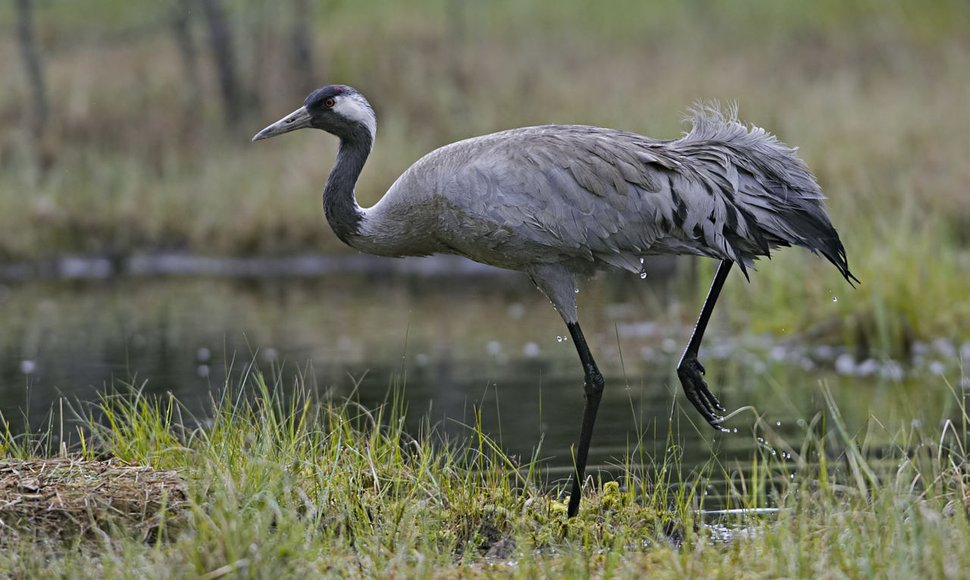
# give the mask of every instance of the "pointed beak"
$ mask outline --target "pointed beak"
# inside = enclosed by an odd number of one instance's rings
[[[311,116],[304,106],[300,108],[274,123],[264,128],[253,137],[251,141],[256,141],[276,136],[299,129],[310,127]]]

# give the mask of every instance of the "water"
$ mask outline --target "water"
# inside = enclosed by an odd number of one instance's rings
[[[547,302],[524,277],[381,276],[367,273],[286,280],[213,278],[23,282],[0,287],[0,410],[14,433],[39,428],[61,396],[74,405],[93,400],[111,384],[131,383],[153,394],[173,393],[196,416],[205,417],[210,398],[249,363],[283,375],[285,386],[300,372],[320,391],[335,397],[349,396],[357,384],[357,397],[367,406],[380,405],[392,384],[403,385],[413,429],[427,417],[446,434],[462,438],[480,408],[485,429],[510,453],[527,459],[537,452],[554,475],[568,473],[583,406],[582,373],[571,341],[564,340],[562,322]],[[584,331],[608,380],[589,461],[594,468],[610,469],[628,455],[647,462],[666,453],[668,429],[673,429],[687,468],[695,469],[715,459],[723,465],[747,463],[757,449],[789,440],[796,449],[812,416],[825,408],[819,385],[829,385],[852,432],[875,416],[891,435],[895,427],[954,415],[953,398],[938,374],[959,385],[961,376],[937,344],[918,349],[929,371],[867,359],[859,363],[852,354],[837,346],[803,348],[761,337],[718,336],[715,321],[701,355],[710,384],[729,410],[753,404],[763,420],[756,426],[754,411],[742,412],[728,423],[729,433],[715,433],[683,399],[673,370],[690,330],[668,312],[675,293],[660,282],[630,285],[629,277],[596,281],[585,287],[580,303]],[[780,458],[791,458],[790,449],[779,448]]]

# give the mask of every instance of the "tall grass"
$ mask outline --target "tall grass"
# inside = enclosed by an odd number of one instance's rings
[[[740,329],[832,335],[886,355],[898,355],[913,338],[966,337],[968,314],[961,284],[968,270],[965,140],[970,124],[963,97],[968,82],[966,29],[970,13],[961,2],[938,2],[918,8],[907,2],[825,2],[805,6],[792,2],[631,2],[593,9],[582,3],[415,1],[329,4],[317,10],[316,43],[322,70],[297,72],[318,84],[333,81],[352,83],[371,97],[382,121],[378,143],[358,189],[363,203],[372,203],[419,155],[455,139],[519,125],[572,121],[620,127],[661,137],[676,137],[685,107],[699,98],[739,102],[743,119],[768,128],[799,149],[830,197],[830,209],[862,286],[851,292],[829,270],[786,251],[756,275],[750,296],[742,283],[727,293],[751,315],[733,323]],[[41,6],[37,21],[45,43],[54,122],[37,162],[22,132],[7,131],[0,140],[0,259],[31,259],[76,252],[118,255],[161,249],[220,255],[344,251],[315,210],[335,144],[321,135],[292,136],[268,146],[251,145],[246,137],[302,100],[288,74],[284,17],[253,2],[232,4],[242,74],[261,91],[261,109],[224,130],[214,83],[204,83],[201,110],[187,111],[177,89],[184,81],[168,27],[169,6],[118,9],[117,1],[103,0],[83,9]],[[0,94],[0,117],[15,126],[25,97],[19,89]],[[0,76],[19,79],[14,44],[0,41]]]
[[[616,481],[590,481],[579,518],[567,521],[560,487],[547,481],[539,456],[518,464],[474,423],[464,439],[445,441],[429,426],[411,434],[403,429],[406,410],[394,390],[380,409],[366,409],[349,400],[324,399],[300,383],[288,388],[252,373],[214,402],[211,418],[188,418],[173,398],[149,398],[132,389],[107,396],[81,414],[88,437],[76,452],[86,456],[112,456],[129,463],[179,471],[187,481],[188,507],[172,515],[151,544],[120,526],[64,543],[20,540],[0,553],[0,569],[9,574],[84,577],[119,577],[151,575],[264,577],[270,575],[386,576],[391,575],[448,577],[474,573],[526,578],[534,575],[704,577],[960,576],[970,559],[964,547],[968,539],[967,413],[961,404],[958,416],[933,427],[913,426],[895,433],[893,445],[870,450],[868,433],[849,433],[831,396],[824,411],[807,425],[803,441],[782,441],[765,425],[749,466],[728,466],[713,460],[701,470],[686,470],[679,460],[676,432],[668,431],[669,451],[658,457],[629,456],[616,470]],[[716,483],[722,477],[725,506],[745,511],[713,512],[703,493]],[[33,452],[7,434],[0,445],[6,456]],[[868,430],[886,429],[874,419]],[[751,508],[778,508],[759,515]]]

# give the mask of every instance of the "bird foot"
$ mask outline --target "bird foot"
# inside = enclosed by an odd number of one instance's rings
[[[721,424],[723,420],[722,414],[726,410],[711,391],[703,377],[705,370],[703,366],[696,357],[685,354],[677,368],[677,374],[688,399],[712,427],[721,431],[726,431]]]

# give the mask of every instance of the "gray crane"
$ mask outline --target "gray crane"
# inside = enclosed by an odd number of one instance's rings
[[[722,430],[724,408],[707,386],[697,354],[713,307],[733,264],[737,264],[746,278],[753,261],[778,247],[799,245],[825,257],[852,283],[844,248],[824,209],[822,192],[806,166],[791,149],[762,129],[739,124],[735,109],[725,114],[713,106],[695,107],[691,132],[677,140],[657,140],[621,130],[575,125],[551,125],[514,129],[463,140],[430,152],[407,169],[374,207],[360,208],[355,198],[355,185],[376,139],[376,114],[360,92],[344,85],[331,85],[310,92],[302,107],[254,135],[253,142],[307,127],[325,130],[340,139],[337,156],[322,197],[326,219],[340,240],[362,252],[393,257],[456,254],[489,265],[525,272],[554,305],[566,324],[584,370],[585,405],[567,515],[577,515],[592,432],[605,381],[589,349],[577,317],[576,278],[610,266],[643,274],[643,256],[661,254],[687,254],[712,257],[720,261],[712,285],[676,372],[688,399],[712,427]]]

